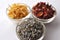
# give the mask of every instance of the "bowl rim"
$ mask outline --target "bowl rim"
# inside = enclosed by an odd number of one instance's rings
[[[42,36],[37,40],[42,40],[44,37],[46,33],[46,28],[43,22],[39,21],[43,27],[43,31]],[[16,27],[16,34],[18,38],[19,39],[20,39],[17,32],[17,29],[19,22]],[[25,20],[30,18],[27,18],[23,20],[20,24]],[[37,19],[37,21],[38,21],[38,20]]]
[[[9,17],[8,14],[9,7],[13,4],[14,4],[14,3],[13,3],[9,5],[8,3],[8,7],[6,9],[6,15],[7,15],[9,19],[14,20],[20,20],[25,18],[31,13],[31,9],[30,8],[27,4],[23,3],[15,3],[15,4],[19,4],[24,5],[27,7],[29,13],[24,17],[23,18],[15,19]]]

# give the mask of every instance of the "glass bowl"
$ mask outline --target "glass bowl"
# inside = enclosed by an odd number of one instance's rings
[[[55,12],[53,16],[54,17],[52,17],[48,19],[42,19],[38,18],[32,13],[33,18],[34,18],[39,21],[41,21],[45,24],[52,22],[55,18],[57,13],[55,7],[51,6],[54,11],[55,9]]]
[[[22,32],[19,32],[21,26],[22,26],[24,27],[21,28],[25,27],[23,26],[24,25],[26,24],[21,25],[23,24],[21,23],[32,24],[31,25],[35,22],[34,20],[36,19],[31,18],[27,18],[18,23],[16,28],[16,32],[18,39],[23,40],[24,38],[21,39],[20,37],[22,37],[18,34]],[[42,40],[44,38],[46,30],[45,25],[41,22],[36,20],[37,23],[38,21],[39,25],[43,25],[42,26],[43,33],[41,35],[38,40]],[[28,40],[27,38],[26,40]],[[29,22],[30,20],[30,23]],[[27,26],[28,26],[28,25],[27,24]],[[23,30],[24,30],[24,29],[23,28]]]
[[[13,19],[8,16],[8,11],[9,13],[8,9],[9,10],[11,5],[12,4],[8,5],[7,9],[6,7],[7,16],[13,23],[17,23],[22,20],[28,17],[29,17],[31,10],[30,12],[30,7],[27,5],[23,3],[16,3],[14,4],[26,5],[28,10],[28,15],[22,18],[18,19]]]

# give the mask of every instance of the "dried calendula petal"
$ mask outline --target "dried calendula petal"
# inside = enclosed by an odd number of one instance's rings
[[[28,15],[28,10],[26,5],[23,5],[18,3],[16,4],[12,4],[9,8],[11,9],[8,9],[8,16],[11,18],[15,19],[19,19],[24,17]]]
[[[14,18],[14,15],[10,14],[7,15],[11,17],[9,18]]]

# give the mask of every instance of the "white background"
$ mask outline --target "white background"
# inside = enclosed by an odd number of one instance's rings
[[[60,0],[0,0],[0,40],[18,40],[18,39],[15,32],[16,25],[11,22],[8,18],[6,14],[6,8],[7,8],[9,4],[14,3],[24,3],[28,5],[32,8],[32,6],[36,4],[38,2],[43,1],[48,2],[53,5],[56,9],[57,11],[57,15],[54,21],[48,24],[46,24],[46,31],[47,29],[45,37],[43,40],[60,40]]]

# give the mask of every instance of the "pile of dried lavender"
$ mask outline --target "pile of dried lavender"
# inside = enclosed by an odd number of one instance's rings
[[[26,20],[25,20],[20,24],[17,25],[17,33],[18,37],[22,40],[36,40],[40,38],[42,36],[43,32],[43,25],[39,22],[31,18],[30,18]]]

